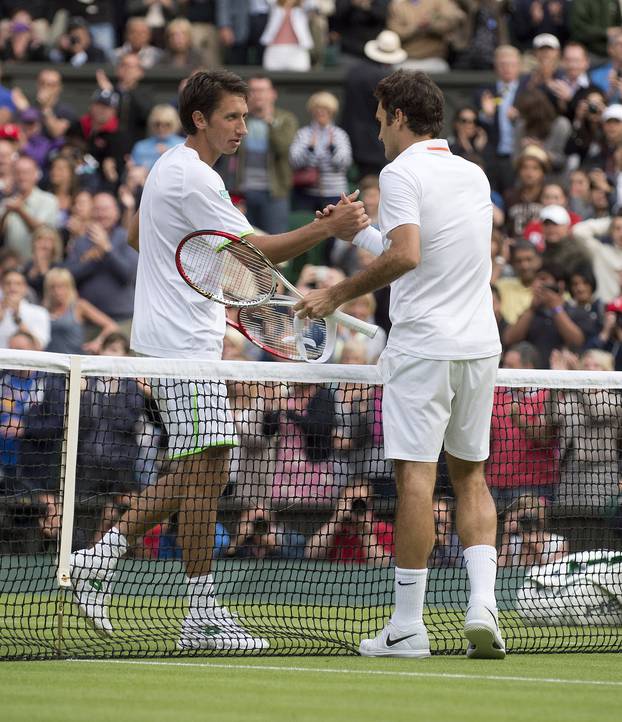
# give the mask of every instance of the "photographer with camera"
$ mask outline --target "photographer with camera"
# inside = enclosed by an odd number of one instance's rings
[[[344,563],[372,564],[379,566],[388,566],[393,555],[393,525],[376,519],[371,503],[371,489],[366,485],[346,486],[341,494],[331,518],[308,540],[305,550],[305,559],[336,561]]]
[[[540,355],[540,367],[550,368],[550,358],[552,350],[567,347],[576,352],[582,348],[593,324],[589,314],[582,308],[573,305],[565,300],[565,292],[564,271],[555,263],[548,262],[543,264],[537,274],[532,286],[533,296],[531,305],[522,313],[514,324],[508,326],[503,335],[503,342],[506,347],[512,346],[522,341],[527,341],[536,347]],[[545,211],[554,207],[545,207]]]
[[[60,36],[57,46],[50,51],[50,60],[59,63],[68,63],[75,67],[79,67],[87,63],[106,63],[107,59],[104,51],[99,47],[94,45],[88,22],[82,17],[73,17],[69,22],[66,33]]]
[[[275,522],[271,511],[264,508],[257,507],[243,510],[241,514],[238,526],[238,532],[224,555],[230,558],[257,559],[297,559],[304,557],[306,538],[301,534],[287,530],[282,524]]]
[[[499,548],[499,566],[516,566],[527,567],[550,563],[559,559],[568,553],[568,544],[564,537],[548,531],[548,516],[546,503],[542,497],[527,495],[521,495],[506,510],[503,525],[501,544]]]

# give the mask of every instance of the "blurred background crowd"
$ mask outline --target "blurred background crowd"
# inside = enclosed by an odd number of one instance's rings
[[[358,187],[372,222],[377,220],[380,172],[386,162],[377,135],[373,89],[380,78],[399,67],[425,70],[446,84],[470,71],[483,79],[472,96],[452,109],[445,126],[452,151],[482,166],[490,179],[494,212],[492,288],[507,368],[584,369],[590,371],[622,370],[622,8],[609,0],[141,0],[0,1],[0,69],[7,78],[15,66],[32,63],[37,70],[33,89],[0,80],[0,348],[127,355],[137,256],[127,244],[127,230],[150,168],[164,151],[184,140],[173,92],[168,102],[156,102],[144,79],[159,69],[173,69],[183,78],[197,68],[231,65],[249,81],[248,135],[239,152],[217,164],[235,202],[258,230],[276,234],[295,226],[344,192]],[[261,520],[262,538],[297,548],[298,555],[363,561],[384,558],[391,545],[389,523],[373,516],[369,499],[390,495],[391,470],[382,463],[379,402],[372,390],[312,387],[282,395],[233,386],[229,389],[243,437],[229,490],[245,510],[239,529]],[[497,389],[489,481],[501,509],[509,515],[502,526],[508,555],[532,554],[515,540],[531,534],[540,546],[551,507],[602,520],[617,509],[620,413],[617,393],[577,394]],[[122,453],[83,432],[84,461],[83,490],[117,483],[114,507],[98,509],[97,529],[103,529],[123,505],[123,496],[150,482],[166,446],[165,434],[146,381],[112,391],[125,401],[111,404],[111,388],[103,381],[85,390],[83,413],[128,447]],[[57,478],[40,478],[42,454],[60,453],[60,431],[49,431],[65,391],[58,381],[7,371],[2,378],[2,467],[4,489],[14,489],[17,476],[41,492],[39,523],[44,537],[55,537]],[[302,291],[334,283],[370,263],[369,255],[336,237],[283,268]],[[352,302],[343,310],[382,327],[373,341],[342,330],[333,362],[375,363],[390,329],[387,288]],[[315,501],[325,497],[336,515],[318,537],[288,537],[261,500],[299,501],[310,492]],[[279,103],[279,73],[317,73],[318,85],[307,99],[304,118]],[[451,494],[446,488],[438,496],[439,565],[459,558],[451,522]],[[85,109],[64,87],[64,73],[77,67],[90,72],[89,101]],[[225,359],[264,359],[231,330],[225,338]],[[241,532],[223,541],[223,554],[250,554],[252,536]],[[343,78],[339,96],[322,85],[322,74],[338,70]],[[260,475],[249,472],[269,448],[271,462]],[[545,549],[565,550],[564,537],[553,534]],[[302,459],[292,468],[292,438]],[[109,461],[124,457],[123,470]]]

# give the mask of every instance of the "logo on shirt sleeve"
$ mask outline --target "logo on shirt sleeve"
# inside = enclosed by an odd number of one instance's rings
[[[225,189],[221,189],[223,190],[219,190],[219,193],[222,198],[226,200],[231,201],[231,198],[229,192]]]

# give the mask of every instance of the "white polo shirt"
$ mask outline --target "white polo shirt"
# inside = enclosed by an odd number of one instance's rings
[[[200,159],[197,152],[183,143],[165,152],[154,165],[147,178],[140,203],[139,232],[140,249],[137,274],[131,344],[133,350],[150,356],[180,358],[219,359],[222,354],[222,341],[226,326],[224,306],[205,298],[188,286],[178,273],[175,262],[175,252],[180,240],[192,231],[206,229],[226,231],[238,235],[253,233],[253,229],[243,214],[234,207],[220,175]]]
[[[387,235],[399,225],[414,224],[420,227],[421,245],[421,264],[391,284],[390,316],[392,323],[388,346],[408,354],[426,359],[453,360],[491,357],[501,352],[498,329],[494,315],[490,285],[492,268],[491,257],[492,210],[489,181],[478,166],[451,153],[445,140],[435,139],[413,144],[382,170],[380,177],[379,225],[385,249],[391,245]]]

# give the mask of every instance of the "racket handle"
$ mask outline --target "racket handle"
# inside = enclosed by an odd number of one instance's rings
[[[334,319],[347,328],[361,333],[370,338],[374,338],[378,330],[378,326],[361,320],[341,311],[336,311],[333,315]]]

